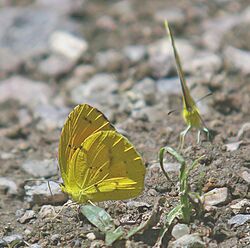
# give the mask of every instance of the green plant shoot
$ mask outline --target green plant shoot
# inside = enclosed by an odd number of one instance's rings
[[[207,134],[207,138],[209,141],[209,135],[210,137],[209,131],[206,126],[200,115],[200,113],[195,101],[194,100],[191,95],[188,87],[187,86],[186,82],[182,68],[181,63],[175,44],[173,35],[170,27],[167,21],[165,19],[165,27],[170,38],[171,44],[173,48],[176,64],[178,75],[180,79],[183,97],[183,108],[182,113],[184,120],[187,124],[187,128],[183,131],[180,134],[180,140],[179,149],[183,149],[184,144],[186,135],[191,128],[194,128],[198,130],[197,143],[198,145],[200,142],[200,134],[202,130]]]

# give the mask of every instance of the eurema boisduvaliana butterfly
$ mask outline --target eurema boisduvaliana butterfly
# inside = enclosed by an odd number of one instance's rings
[[[96,109],[86,104],[76,106],[68,117],[65,123],[61,134],[59,146],[59,163],[63,184],[61,184],[62,191],[66,193],[75,201],[79,203],[85,203],[89,200],[95,202],[110,200],[116,200],[127,199],[135,197],[141,193],[144,187],[145,167],[141,157],[137,152],[134,147],[125,137],[118,133],[104,115]]]

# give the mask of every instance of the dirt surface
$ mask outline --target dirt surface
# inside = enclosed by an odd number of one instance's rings
[[[196,145],[196,130],[188,133],[182,153],[189,163],[202,155],[206,155],[198,168],[192,172],[190,179],[191,188],[202,194],[218,188],[227,188],[226,199],[207,209],[201,217],[195,218],[188,224],[191,234],[198,233],[205,247],[250,247],[250,231],[249,220],[240,225],[230,224],[229,220],[235,215],[242,214],[249,217],[250,197],[249,187],[250,179],[250,92],[249,75],[250,49],[249,44],[250,10],[248,1],[172,1],[62,1],[61,5],[54,1],[3,1],[0,11],[0,20],[5,19],[5,24],[12,23],[12,29],[0,31],[0,143],[0,239],[17,234],[21,235],[23,242],[19,242],[17,247],[105,247],[103,234],[94,227],[73,207],[64,207],[56,218],[49,216],[41,217],[42,204],[27,201],[25,185],[34,185],[39,182],[27,182],[28,179],[43,179],[58,180],[60,174],[50,173],[36,177],[25,170],[23,165],[28,161],[54,161],[56,167],[58,141],[63,123],[71,108],[79,103],[89,103],[101,109],[118,129],[126,135],[143,157],[147,169],[144,193],[135,199],[126,201],[110,201],[99,203],[113,218],[117,226],[121,226],[128,230],[148,219],[159,198],[166,199],[159,208],[162,214],[160,220],[151,228],[126,240],[117,241],[112,247],[153,247],[156,242],[166,214],[178,203],[178,179],[176,171],[170,173],[173,182],[167,181],[160,169],[157,156],[160,148],[167,145],[177,149],[179,141],[179,133],[186,128],[180,113],[181,105],[181,93],[178,81],[167,81],[177,77],[172,58],[167,68],[163,68],[164,63],[169,63],[168,52],[172,54],[168,47],[158,54],[156,50],[160,48],[159,40],[167,40],[162,20],[167,17],[173,29],[177,43],[184,40],[183,51],[180,44],[180,57],[183,58],[184,69],[193,96],[198,99],[210,91],[214,94],[203,100],[199,104],[204,120],[212,135],[211,143],[203,135],[201,144]],[[64,28],[88,44],[88,48],[74,61],[60,57],[47,45],[50,35],[57,30],[64,30]],[[96,88],[90,87],[81,91],[81,86],[88,86],[95,75],[104,76],[104,72],[111,76],[115,81]],[[124,49],[132,45],[141,45],[139,50],[137,46],[138,59],[132,60]],[[174,239],[170,229],[164,242],[165,247],[172,247]],[[28,210],[34,210],[34,216],[20,224],[20,218]],[[26,38],[46,34],[39,39],[40,49]],[[46,21],[53,23],[46,26],[38,17],[41,10],[45,11],[41,17],[50,13]],[[231,207],[243,200],[247,203],[236,211]],[[34,29],[25,22],[30,15],[34,21]],[[65,201],[57,204],[50,200],[58,212]],[[3,178],[11,181],[15,186],[1,182]],[[168,155],[165,163],[176,162]],[[95,233],[95,240],[89,239],[88,233]],[[167,115],[171,109],[178,109],[173,114]],[[12,17],[24,11],[23,17]],[[47,62],[52,56],[56,61]],[[95,77],[96,85],[101,83]],[[55,26],[56,19],[60,25]],[[15,52],[18,43],[19,50]],[[205,52],[205,57],[199,56]]]

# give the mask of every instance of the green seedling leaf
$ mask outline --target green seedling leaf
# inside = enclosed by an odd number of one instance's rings
[[[96,206],[88,204],[86,205],[82,205],[80,208],[81,213],[88,219],[90,223],[91,223],[95,226],[101,231],[105,233],[109,231],[113,231],[115,230],[115,226],[111,217],[105,210],[97,206]]]
[[[119,239],[124,235],[124,231],[120,225],[118,228],[117,228],[113,231],[114,230],[108,231],[106,233],[105,240],[105,244],[108,246],[112,245],[113,243],[114,242]]]
[[[175,218],[180,218],[178,217],[182,216],[182,205],[180,204],[178,205],[169,212],[166,217],[166,222],[167,226],[170,226]]]
[[[164,163],[163,163],[165,148],[164,147],[160,149],[159,156],[160,168],[161,166],[162,171],[167,179],[170,181],[171,181],[169,177],[167,172],[165,171],[164,167]]]

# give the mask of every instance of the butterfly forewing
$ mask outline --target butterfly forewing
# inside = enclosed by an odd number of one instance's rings
[[[61,174],[64,181],[68,181],[67,177],[69,168],[69,163],[72,157],[75,152],[81,145],[84,141],[87,138],[91,135],[99,131],[106,130],[115,130],[115,129],[103,114],[95,108],[92,107],[87,104],[83,104],[75,107],[73,111],[69,115],[67,120],[64,125],[61,135],[59,146],[59,162]]]

